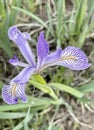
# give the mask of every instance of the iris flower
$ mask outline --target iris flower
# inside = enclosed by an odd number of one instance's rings
[[[4,85],[2,91],[2,97],[4,101],[8,104],[14,104],[18,103],[18,99],[20,99],[24,102],[27,102],[27,98],[25,92],[25,87],[30,78],[33,74],[38,74],[44,70],[46,68],[50,66],[53,66],[58,65],[66,67],[72,70],[82,70],[87,69],[90,65],[88,62],[87,56],[85,54],[82,50],[73,46],[70,46],[66,47],[63,51],[61,48],[57,48],[56,51],[50,54],[49,53],[49,46],[47,42],[44,37],[44,32],[41,32],[38,39],[37,46],[37,64],[35,61],[35,57],[29,45],[28,40],[30,40],[30,35],[26,32],[20,32],[20,30],[15,26],[13,26],[9,28],[8,33],[9,39],[13,41],[17,46],[25,59],[28,62],[26,63],[21,62],[16,56],[15,56],[9,60],[9,63],[15,66],[18,66],[23,67],[23,68],[19,74],[11,80],[9,84],[8,85]]]

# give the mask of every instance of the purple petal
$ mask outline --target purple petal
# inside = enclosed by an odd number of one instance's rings
[[[45,62],[45,63],[50,65],[51,64],[55,64],[55,63],[60,57],[61,51],[62,51],[59,47],[57,50],[46,57]]]
[[[9,63],[15,66],[28,67],[29,65],[25,63],[18,61],[20,60],[16,57],[18,56],[15,56],[9,60]]]
[[[69,46],[63,50],[61,54],[61,56],[58,62],[58,65],[60,65],[64,66],[73,70],[83,70],[91,66],[90,65],[89,63],[88,65],[88,61],[87,57],[83,51],[78,48],[71,46]]]
[[[20,99],[24,102],[27,102],[27,98],[25,92],[25,84],[11,83],[13,84],[8,85],[4,85],[3,89],[2,90],[2,97],[4,101],[8,104],[14,104],[18,103],[18,99]]]
[[[34,74],[35,68],[31,67],[27,67],[23,69],[16,77],[11,80],[11,84],[12,82],[23,83],[29,82],[27,81],[31,78],[29,77]]]
[[[14,78],[12,79],[9,85],[4,85],[3,89],[2,90],[2,97],[5,102],[9,104],[16,104],[17,103],[19,98],[24,102],[28,101],[27,100],[25,93],[25,87],[26,81],[27,83],[29,79],[32,74],[34,74],[35,68],[31,67],[26,67],[28,68],[24,68],[19,74],[20,75],[18,75]]]
[[[40,67],[43,61],[47,56],[49,52],[49,46],[47,42],[44,38],[44,32],[41,32],[38,39],[37,48],[37,55],[38,59],[37,68],[39,68],[39,65]]]
[[[53,53],[52,53],[46,57],[40,69],[40,71],[48,67],[48,66],[52,66],[57,65],[57,62],[59,58],[60,60],[60,55],[62,50],[59,48]]]
[[[9,28],[8,33],[9,39],[13,41],[14,43],[15,41],[15,43],[20,50],[22,54],[26,60],[30,65],[34,65],[35,63],[35,58],[33,52],[32,52],[30,47],[27,41],[28,37],[27,38],[26,34],[20,32],[19,28],[18,30],[16,26],[13,26]]]

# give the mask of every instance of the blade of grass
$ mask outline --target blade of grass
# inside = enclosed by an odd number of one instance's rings
[[[88,14],[87,19],[90,20],[91,19],[93,14],[94,14],[94,0],[89,0],[88,3]]]
[[[40,99],[42,98],[36,98],[32,97],[32,99],[30,96],[29,101],[29,102],[23,105],[22,103],[13,105],[9,106],[11,105],[4,105],[0,106],[0,111],[6,111],[13,110],[11,111],[21,109],[19,110],[24,109],[25,109],[29,107],[33,107],[32,108],[41,106],[45,105],[43,106],[48,105],[50,105],[52,100],[50,99],[44,98]]]
[[[76,24],[75,25],[76,33],[79,34],[80,32],[81,27],[84,21],[86,10],[87,4],[87,0],[79,0],[79,4],[78,7],[79,5],[76,15]]]
[[[26,118],[21,122],[17,125],[17,126],[12,129],[15,130],[22,130],[20,129],[24,127],[24,122]],[[27,122],[28,122],[32,119],[33,115],[30,114]],[[26,128],[26,130],[27,130],[27,129]]]
[[[88,25],[86,23],[83,27],[83,29],[81,33],[79,34],[78,47],[82,48],[84,44],[84,40],[85,41],[88,30]]]
[[[18,11],[13,9],[13,8],[10,9],[9,20],[9,24],[10,26],[14,24],[15,23],[18,12]],[[18,1],[13,0],[11,4],[13,6],[20,7],[22,3],[22,0],[18,0]]]
[[[13,6],[12,7],[13,9],[21,12],[31,17],[42,25],[43,27],[47,28],[47,26],[44,21],[32,13],[24,9]]]
[[[53,27],[53,23],[51,13],[51,9],[49,8],[52,8],[47,5],[46,7],[48,19],[49,21],[49,28],[47,30],[46,37],[48,40],[48,35],[51,33],[52,36],[54,36],[54,32],[55,34]]]
[[[93,92],[94,92],[94,82],[90,82],[90,83],[84,85],[78,88],[78,90],[84,93]]]
[[[59,88],[58,89],[69,93],[74,96],[78,98],[82,98],[84,95],[85,94],[80,91],[66,85],[58,83],[49,83],[48,86],[53,87]]]
[[[0,25],[0,47],[2,47],[2,48],[5,52],[6,53],[7,53],[10,58],[13,54],[13,52],[11,48],[9,42],[10,44],[10,42],[7,35],[7,31],[4,26],[2,28]]]
[[[89,27],[88,32],[89,34],[90,32],[94,27],[94,22],[92,22]]]
[[[12,112],[0,112],[0,119],[16,119],[25,117],[27,113],[19,112],[14,112],[16,113]]]
[[[30,106],[27,113],[27,114],[24,120],[24,128],[25,130],[29,130],[28,124],[31,118],[30,110]]]
[[[74,34],[74,33],[75,25],[74,27],[75,23],[75,19],[74,21],[75,13],[75,9],[73,8],[72,12],[69,19],[68,28],[68,33],[70,36]]]
[[[0,2],[0,14],[3,14],[1,16],[0,29],[0,47],[9,55],[7,56],[12,56],[12,51],[9,44],[8,45],[9,41],[7,34],[7,30],[9,25],[9,21],[6,22],[6,21],[8,17],[8,8],[7,10],[8,6],[7,8],[8,2],[9,1],[5,1],[5,4],[4,2]]]
[[[61,43],[63,39],[65,31],[64,29],[65,19],[65,0],[60,1],[62,0],[58,0],[57,2],[56,0],[56,5],[57,17],[57,21],[56,30],[57,44],[58,47],[61,47]]]
[[[28,5],[28,9],[32,12],[34,12],[36,8],[35,7],[35,0],[24,0],[26,1]]]
[[[94,103],[94,98],[90,99],[91,98],[82,97],[84,98],[80,98],[79,101],[83,103]]]

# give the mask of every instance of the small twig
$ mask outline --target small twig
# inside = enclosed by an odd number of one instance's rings
[[[47,109],[40,113],[40,115],[47,113],[54,107],[52,106]]]
[[[42,27],[39,28],[34,30],[30,32],[30,35],[33,35],[38,32],[42,30],[44,28]]]
[[[91,78],[87,79],[83,79],[84,81],[80,83],[79,82],[79,86],[83,85],[90,82],[91,80]],[[82,78],[81,77],[81,79],[82,79]]]
[[[94,113],[94,110],[91,108],[86,104],[85,103],[85,107],[91,112]]]
[[[84,103],[81,103],[82,113],[83,115],[85,112],[85,108],[83,104]]]
[[[67,114],[63,119],[62,117],[56,120],[53,124],[54,125],[58,124],[59,122],[63,122],[65,120],[69,117],[69,114]]]
[[[51,39],[53,40],[48,41],[48,44],[50,44],[56,41],[54,40],[56,39]]]
[[[18,24],[15,26],[20,27],[29,27],[30,28],[41,27],[41,25],[37,23],[24,23],[22,24]]]
[[[74,114],[70,111],[69,112],[72,117],[77,123],[81,125],[89,128],[93,130],[94,130],[94,128],[91,126],[82,122],[78,120]]]

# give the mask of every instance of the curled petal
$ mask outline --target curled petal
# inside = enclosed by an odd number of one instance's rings
[[[59,47],[56,51],[47,56],[45,60],[45,64],[49,64],[49,66],[54,65],[52,64],[56,64],[56,62],[60,57],[61,51],[62,51]]]
[[[69,46],[63,50],[61,54],[60,59],[59,59],[57,64],[60,65],[64,66],[71,69],[72,70],[83,70],[91,66],[90,65],[88,62],[88,61],[87,57],[83,51],[78,48],[71,46]]]
[[[20,50],[22,54],[26,60],[30,65],[34,65],[35,63],[35,58],[33,52],[32,52],[30,47],[27,41],[28,38],[29,40],[29,36],[26,35],[26,32],[25,34],[20,32],[19,28],[18,30],[16,26],[13,26],[9,28],[8,33],[9,39],[13,41],[14,43],[15,41],[15,43]]]
[[[18,61],[20,60],[16,57],[18,56],[15,56],[9,60],[9,63],[15,66],[28,67],[29,65],[25,63]]]
[[[43,63],[41,68],[39,69],[42,70],[50,66],[58,65],[57,64],[58,59],[60,59],[60,55],[62,50],[61,50],[59,47],[56,51],[50,54],[45,58],[44,63]]]
[[[25,84],[11,83],[13,84],[8,85],[4,85],[3,89],[2,90],[2,97],[4,101],[8,104],[14,104],[18,103],[18,99],[20,99],[24,102],[27,102],[27,98],[25,92]]]
[[[44,38],[44,32],[41,32],[38,39],[37,48],[37,54],[38,60],[37,67],[38,69],[41,65],[43,61],[47,56],[49,52],[49,46],[47,42]]]
[[[27,81],[31,78],[29,77],[34,74],[35,68],[33,67],[27,67],[23,69],[16,77],[11,80],[11,84],[12,82],[23,83],[29,82]]]

